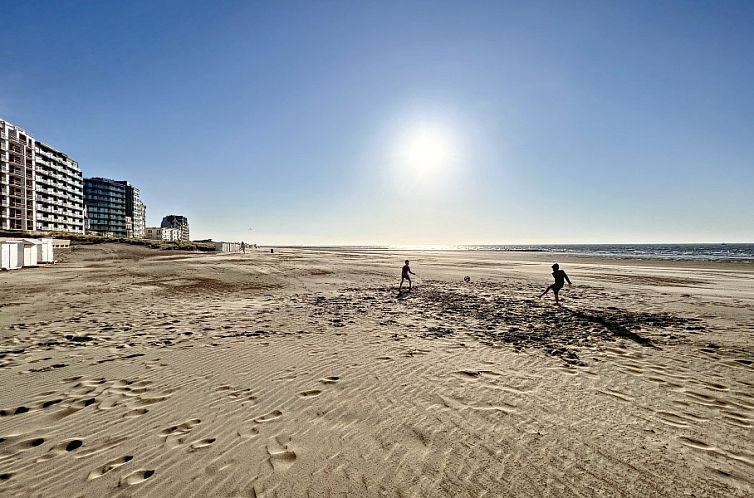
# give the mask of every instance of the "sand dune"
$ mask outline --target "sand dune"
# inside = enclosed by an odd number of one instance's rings
[[[566,258],[559,260],[576,285],[564,291],[563,309],[536,297],[549,282],[550,256],[521,254],[411,253],[286,250],[222,256],[165,253],[115,244],[75,248],[56,266],[0,274],[0,494],[7,496],[658,496],[751,496],[754,492],[754,264],[655,263]],[[398,296],[396,277],[406,256],[419,276],[413,292]]]

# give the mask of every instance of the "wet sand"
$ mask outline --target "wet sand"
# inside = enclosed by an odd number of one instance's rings
[[[754,276],[753,264],[656,262],[569,257],[557,258],[575,285],[562,291],[563,308],[554,307],[552,297],[537,298],[550,281],[552,255],[520,253],[410,252],[284,249],[239,255],[183,254],[111,244],[73,247],[56,265],[0,274],[0,496],[394,496],[750,496],[754,491]],[[408,257],[417,276],[411,294],[397,294],[402,261]]]

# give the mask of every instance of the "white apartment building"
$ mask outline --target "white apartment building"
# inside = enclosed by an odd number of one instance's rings
[[[187,241],[191,240],[190,239],[188,219],[185,216],[177,215],[170,215],[163,217],[161,224],[161,228],[178,228],[180,231],[180,240]]]
[[[146,205],[141,201],[140,196],[139,189],[134,188],[132,197],[133,209],[132,224],[133,222],[133,237],[138,238],[143,238],[145,235],[146,213]]]
[[[12,124],[0,119],[0,230],[32,231],[36,229],[35,216],[35,193],[34,139],[24,130]]]
[[[36,213],[36,229],[42,231],[56,231],[84,233],[84,217],[83,178],[77,162],[71,159],[65,154],[44,143],[36,141],[35,146]]]
[[[37,141],[26,131],[0,118],[0,229],[24,231],[56,231],[84,233],[83,179],[78,164],[63,153],[44,143]]]
[[[150,227],[146,227],[145,230],[145,238],[150,239],[169,241],[181,241],[181,230],[178,228],[174,228]]]

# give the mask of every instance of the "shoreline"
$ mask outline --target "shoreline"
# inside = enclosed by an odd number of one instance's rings
[[[322,247],[260,246],[260,250],[274,248],[276,253],[282,250],[288,250],[319,253],[346,254],[355,253],[364,254],[405,256],[410,258],[415,256],[435,257],[445,255],[456,257],[464,256],[468,259],[474,260],[485,257],[495,260],[499,260],[511,262],[558,262],[616,266],[656,268],[668,267],[672,268],[693,270],[707,268],[715,270],[721,270],[754,272],[754,260],[739,260],[731,261],[709,260],[687,260],[656,258],[640,258],[593,255],[583,255],[527,251],[465,250],[450,249],[444,250],[383,249],[339,247],[326,248]]]

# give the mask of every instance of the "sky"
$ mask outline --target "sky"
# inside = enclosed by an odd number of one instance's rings
[[[193,239],[240,240],[267,245],[398,245],[723,242],[754,242],[754,2],[718,1],[297,1],[0,1],[5,21],[0,32],[0,116],[76,159],[85,175],[127,180],[141,189],[150,227],[170,213],[188,216]]]

